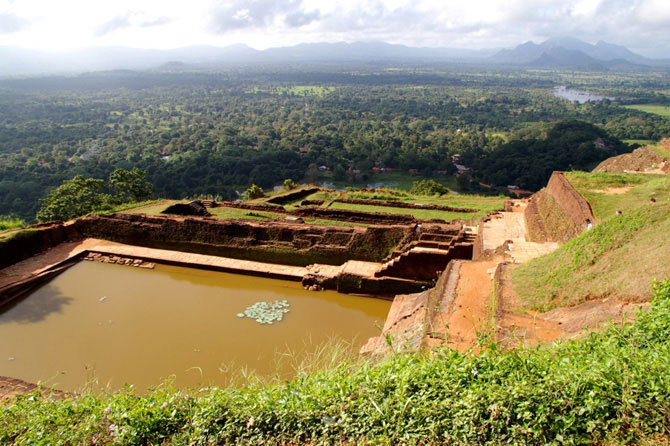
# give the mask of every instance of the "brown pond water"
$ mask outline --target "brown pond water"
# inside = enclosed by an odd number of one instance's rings
[[[159,265],[153,270],[91,262],[80,262],[52,280],[26,298],[0,312],[0,374],[34,382],[39,381],[63,390],[78,391],[87,383],[96,391],[102,388],[117,389],[128,383],[141,390],[158,384],[174,374],[176,386],[228,385],[246,368],[261,376],[291,377],[295,360],[307,357],[328,342],[337,339],[352,343],[351,348],[357,350],[371,336],[377,335],[390,307],[390,302],[378,299],[351,296],[330,291],[312,292],[304,290],[299,283],[171,266]],[[281,321],[267,326],[237,315],[257,301],[288,300],[290,310]]]

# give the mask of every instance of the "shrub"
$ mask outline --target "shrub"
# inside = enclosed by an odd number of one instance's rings
[[[246,198],[250,200],[263,197],[265,196],[265,192],[264,192],[263,188],[255,184],[253,184],[246,190],[245,194]]]
[[[424,179],[414,182],[410,192],[415,195],[441,195],[449,193],[449,189],[445,186],[431,179]]]

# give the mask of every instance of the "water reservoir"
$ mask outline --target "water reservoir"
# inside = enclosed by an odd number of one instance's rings
[[[197,387],[207,385],[227,385],[246,370],[263,377],[276,376],[288,379],[294,372],[294,365],[327,343],[339,340],[350,343],[354,352],[371,336],[377,336],[390,307],[390,301],[342,294],[332,291],[305,291],[299,283],[157,264],[154,270],[94,262],[79,262],[25,298],[4,308],[0,314],[0,374],[34,382],[42,382],[65,391],[79,391],[86,385],[94,389],[118,389],[128,382],[141,391],[174,375],[176,386]],[[288,311],[281,320],[263,324],[243,315],[246,309],[258,302],[272,303],[286,301]]]

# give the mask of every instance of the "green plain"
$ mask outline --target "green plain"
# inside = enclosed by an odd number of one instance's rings
[[[656,105],[648,104],[640,105],[628,105],[624,106],[625,108],[637,110],[647,113],[659,115],[670,119],[670,106]]]

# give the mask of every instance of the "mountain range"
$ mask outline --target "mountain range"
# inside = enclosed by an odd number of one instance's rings
[[[91,48],[67,52],[49,53],[10,47],[0,47],[0,76],[32,75],[54,73],[71,73],[117,69],[153,69],[174,70],[212,68],[224,66],[245,64],[326,63],[401,63],[426,64],[437,63],[461,63],[557,69],[607,70],[612,69],[643,69],[649,67],[670,67],[670,60],[650,59],[637,54],[624,47],[602,41],[592,44],[573,38],[563,37],[550,39],[542,43],[526,42],[512,49],[501,49],[497,48],[476,50],[445,48],[411,47],[380,42],[328,43],[306,43],[293,46],[257,50],[241,44],[226,47],[196,46],[166,50],[151,50],[113,47]]]

